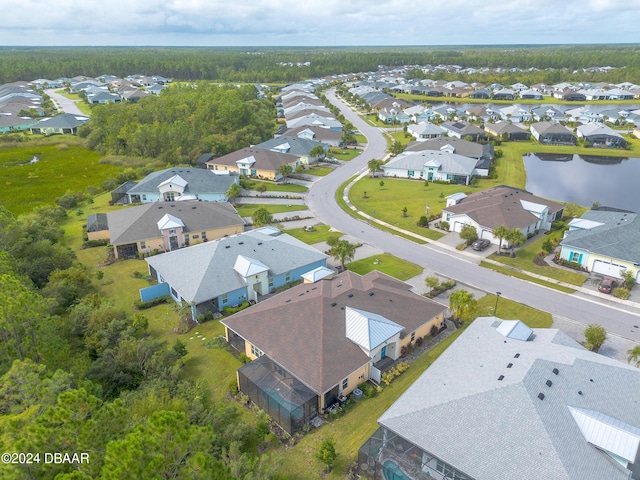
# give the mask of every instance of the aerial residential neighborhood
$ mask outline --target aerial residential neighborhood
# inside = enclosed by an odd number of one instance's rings
[[[346,58],[331,71],[308,75],[331,54],[299,51],[312,60],[277,61],[262,50],[228,51],[211,65],[202,51],[185,49],[180,69],[137,69],[121,54],[127,73],[114,66],[71,78],[44,68],[36,79],[15,79],[0,86],[0,153],[7,195],[0,212],[0,339],[0,421],[5,451],[0,478],[144,478],[448,480],[543,479],[573,480],[640,479],[640,411],[635,398],[640,387],[640,238],[639,201],[635,190],[640,154],[640,81],[620,66],[583,66],[572,71],[548,65],[484,67],[440,51],[441,62],[414,57],[405,65],[386,53],[352,54],[369,68],[345,72]],[[28,467],[19,454],[47,450],[91,452],[91,463],[75,459]],[[511,53],[490,49],[480,54],[512,61]],[[263,67],[240,80],[233,76],[254,63]],[[283,74],[267,83],[266,63]]]

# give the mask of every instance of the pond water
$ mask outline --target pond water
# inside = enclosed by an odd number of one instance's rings
[[[640,180],[640,158],[625,158],[617,157],[544,154],[540,153],[531,153],[523,157],[527,178],[526,189],[539,196],[563,202],[574,202],[589,207],[595,202],[605,206],[640,212],[640,196],[637,191]]]

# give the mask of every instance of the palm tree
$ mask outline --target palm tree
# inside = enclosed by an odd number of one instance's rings
[[[638,345],[628,351],[628,355],[627,359],[629,364],[634,364],[635,366],[640,368],[640,345]]]
[[[463,289],[453,292],[449,297],[449,307],[453,317],[461,321],[471,321],[476,317],[477,311],[477,301],[470,292]]]
[[[367,165],[372,178],[374,178],[378,169],[379,169],[383,162],[377,159],[370,159]]]
[[[512,254],[513,254],[514,247],[520,246],[526,242],[527,238],[518,228],[514,228],[508,232],[508,234],[506,238],[509,242]]]
[[[492,233],[495,238],[499,239],[499,243],[498,254],[502,253],[501,252],[501,248],[503,240],[509,235],[509,230],[504,225],[500,225],[494,229]]]
[[[334,259],[340,261],[341,265],[341,270],[345,270],[345,262],[350,261],[354,258],[356,247],[356,245],[351,243],[346,240],[338,240],[335,245],[331,248],[330,253]]]
[[[235,205],[235,199],[242,194],[242,189],[240,185],[235,183],[232,183],[226,193],[226,195]]]

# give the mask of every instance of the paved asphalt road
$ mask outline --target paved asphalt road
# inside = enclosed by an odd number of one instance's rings
[[[363,222],[355,219],[342,211],[335,200],[335,192],[342,182],[366,168],[367,162],[373,158],[381,159],[385,156],[386,141],[380,129],[367,124],[348,108],[329,91],[326,97],[341,109],[346,118],[369,139],[367,147],[361,155],[313,184],[307,195],[308,206],[319,220],[343,232],[360,238],[377,248],[420,265],[446,277],[490,293],[501,292],[503,297],[555,314],[586,325],[593,323],[601,324],[611,333],[640,343],[640,312],[624,310],[612,302],[608,304],[599,299],[582,298],[503,275],[475,264],[450,252],[445,252],[428,245],[420,245],[374,228]]]
[[[81,115],[86,116],[77,106],[74,101],[67,98],[61,95],[52,89],[47,89],[45,92],[54,102],[59,109],[66,113],[77,115]]]

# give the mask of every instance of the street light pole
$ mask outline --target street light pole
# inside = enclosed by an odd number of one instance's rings
[[[497,291],[496,294],[496,300],[494,310],[494,316],[497,316],[497,312],[498,302],[501,295],[501,292]]]

